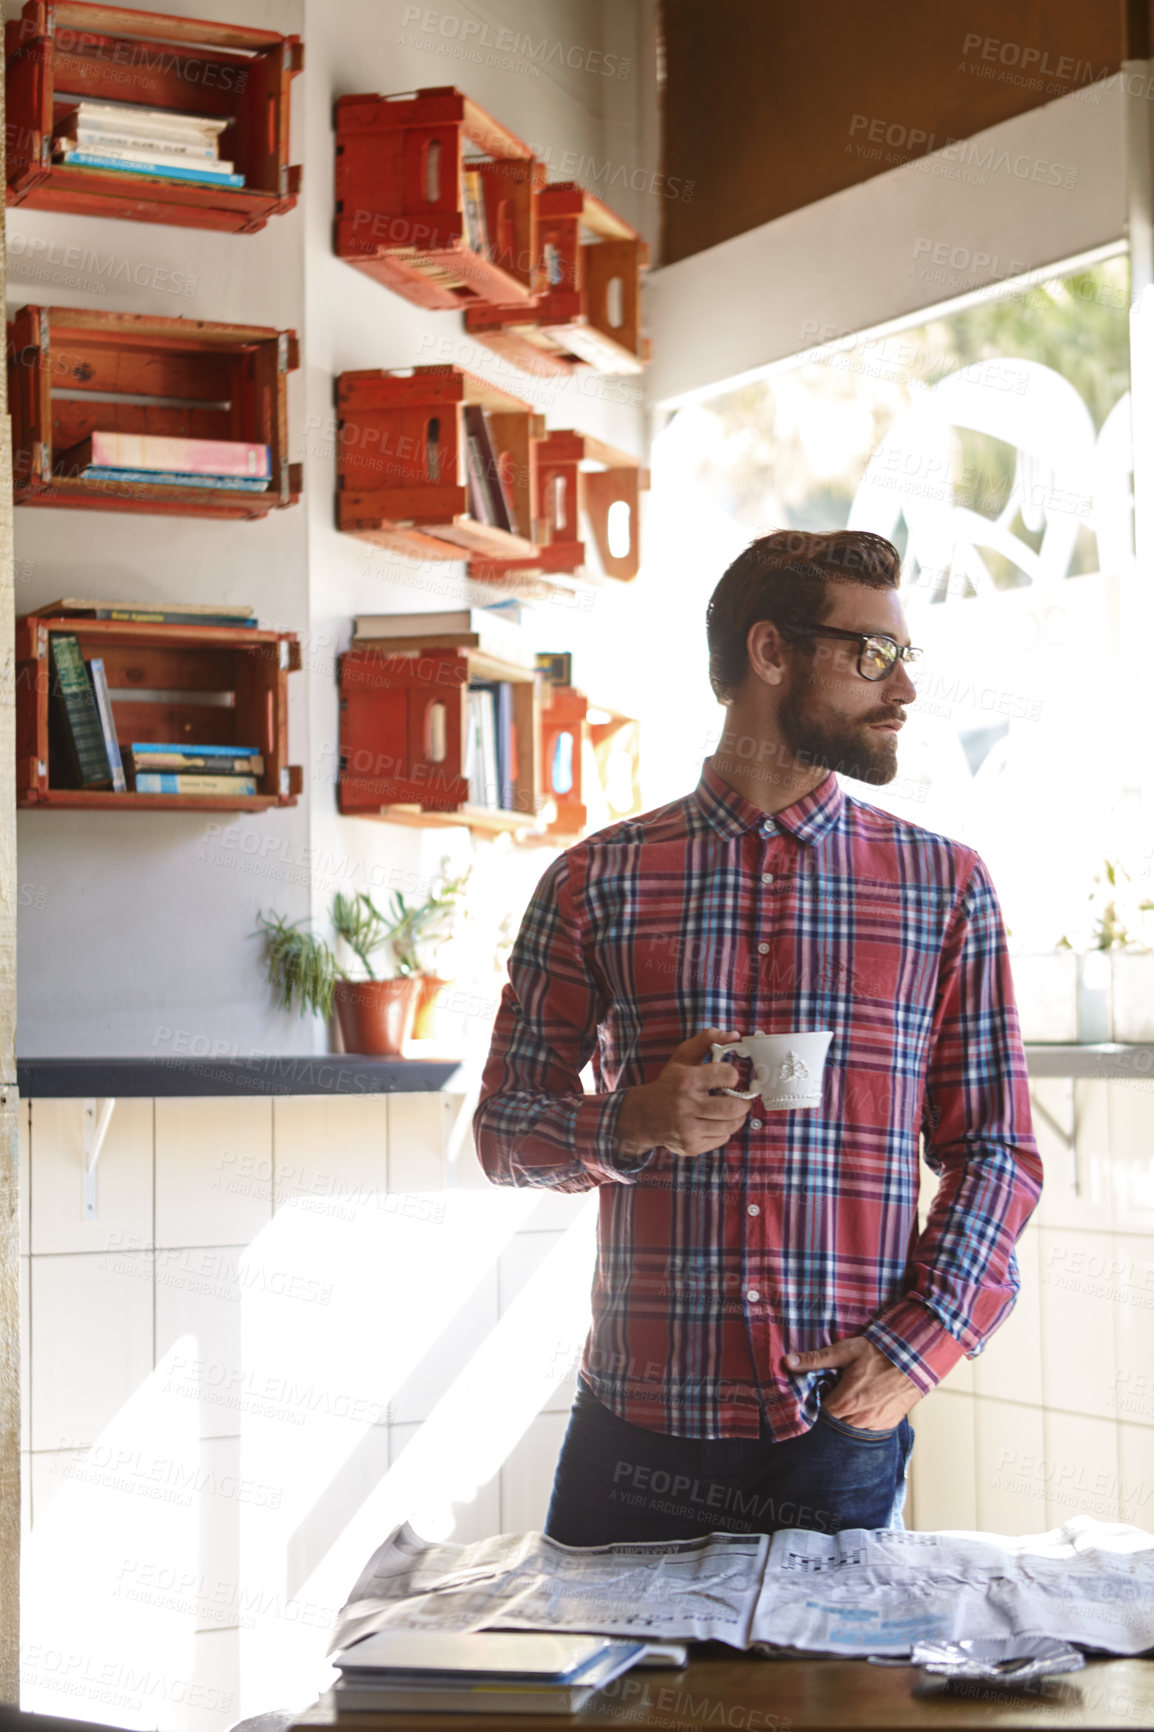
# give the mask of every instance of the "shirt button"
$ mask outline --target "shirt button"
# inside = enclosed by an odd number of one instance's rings
[[[759,1301],[761,1296],[759,1290],[752,1288],[747,1291],[746,1296],[747,1300],[752,1303]]]
[[[758,946],[758,952],[762,955],[768,954],[770,947],[767,942],[761,942]]]
[[[764,885],[772,882],[774,878],[774,874],[770,872],[761,873],[761,881]]]
[[[765,821],[762,826],[762,834],[766,836],[773,835],[776,831],[776,825],[771,821]]]
[[[758,1216],[760,1213],[760,1207],[755,1204],[749,1204],[746,1212],[751,1216]]]
[[[758,1118],[754,1118],[749,1121],[750,1129],[761,1129],[763,1121]],[[757,1212],[755,1209],[753,1212]]]

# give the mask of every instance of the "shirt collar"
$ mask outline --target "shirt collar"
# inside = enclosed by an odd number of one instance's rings
[[[701,777],[694,794],[698,807],[718,834],[728,839],[749,830],[770,827],[766,834],[784,830],[803,842],[815,845],[836,824],[844,807],[845,797],[836,775],[831,771],[816,788],[783,810],[771,815],[744,797],[720,776],[708,759],[703,762]]]

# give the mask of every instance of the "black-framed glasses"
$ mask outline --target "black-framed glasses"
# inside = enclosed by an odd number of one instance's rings
[[[817,637],[824,636],[858,642],[859,646],[857,670],[861,677],[874,682],[884,680],[892,671],[898,659],[908,666],[916,665],[925,653],[922,649],[900,644],[887,634],[870,634],[835,628],[826,628],[789,622],[781,625],[783,632]]]

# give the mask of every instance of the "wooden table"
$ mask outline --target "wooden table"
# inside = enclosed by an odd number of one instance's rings
[[[294,1724],[304,1732],[335,1726],[346,1732],[397,1732],[401,1728],[432,1732],[562,1732],[566,1726],[656,1728],[669,1732],[709,1727],[738,1732],[789,1732],[790,1728],[989,1727],[1154,1728],[1154,1661],[1137,1659],[1088,1660],[1084,1671],[1043,1681],[1038,1693],[1009,1696],[978,1684],[962,1686],[965,1693],[913,1693],[927,1678],[917,1667],[875,1666],[863,1660],[823,1659],[762,1660],[716,1644],[702,1644],[683,1671],[635,1670],[608,1687],[596,1701],[574,1716],[336,1713],[326,1695]]]

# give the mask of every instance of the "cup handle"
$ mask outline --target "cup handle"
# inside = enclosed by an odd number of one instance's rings
[[[723,1062],[726,1054],[732,1052],[740,1056],[750,1056],[744,1042],[740,1042],[728,1047],[723,1045],[713,1044],[711,1050],[711,1063]],[[750,1100],[756,1097],[760,1091],[756,1087],[747,1092],[731,1088],[723,1088],[718,1091],[742,1100]]]

